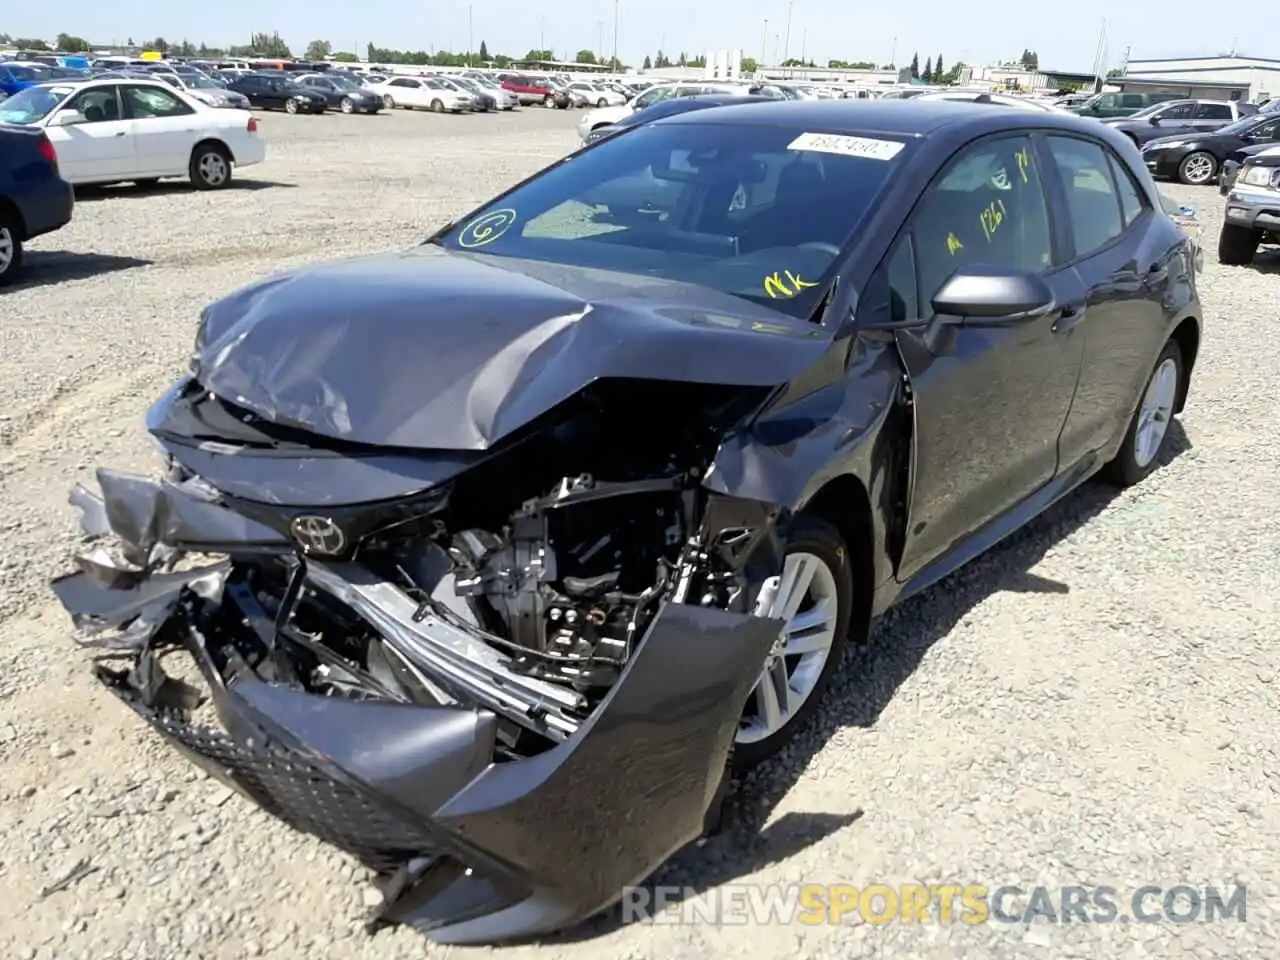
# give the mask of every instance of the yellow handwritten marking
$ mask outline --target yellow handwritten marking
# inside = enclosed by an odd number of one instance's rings
[[[946,241],[949,254],[953,256],[959,251],[965,248],[957,236],[953,232],[948,234]]]
[[[1002,223],[1006,215],[1006,209],[1002,200],[995,200],[985,209],[979,215],[980,224],[989,243],[995,232]]]
[[[496,240],[504,234],[517,218],[516,210],[504,208],[483,215],[468,223],[459,233],[457,243],[464,248],[473,248],[483,246]]]
[[[780,277],[779,272],[764,277],[763,286],[766,294],[772,298],[787,298],[795,295],[795,291],[790,288]]]
[[[796,275],[789,271],[784,271],[786,278],[797,293],[803,289],[815,287],[817,283],[806,282]]]
[[[1016,152],[1015,157],[1021,178],[1024,183],[1028,183],[1028,170],[1031,163],[1028,149],[1025,146]]]
[[[815,287],[817,283],[805,281],[800,277],[788,270],[774,272],[764,278],[763,285],[766,294],[772,298],[788,298],[796,296],[804,289]]]
[[[781,334],[789,332],[789,328],[783,325],[757,321],[752,324],[751,331],[756,332]]]

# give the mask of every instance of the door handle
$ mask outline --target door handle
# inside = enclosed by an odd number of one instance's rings
[[[126,135],[126,131],[119,131],[114,134],[114,136],[118,137],[122,137]]]
[[[1083,304],[1066,304],[1061,309],[1058,316],[1052,324],[1051,331],[1056,334],[1067,334],[1077,326],[1085,318],[1086,308]]]

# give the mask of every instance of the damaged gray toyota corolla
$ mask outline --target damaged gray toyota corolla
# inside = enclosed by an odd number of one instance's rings
[[[378,874],[384,897],[378,921],[406,923],[443,942],[490,942],[552,933],[604,909],[713,823],[728,770],[758,762],[783,746],[815,708],[849,638],[863,639],[873,616],[975,557],[1105,466],[1118,483],[1136,483],[1155,467],[1170,417],[1181,409],[1199,338],[1191,243],[1166,217],[1141,217],[1106,253],[1130,264],[1158,255],[1162,271],[1138,294],[1071,311],[1081,278],[1105,288],[1090,260],[1047,274],[1070,212],[1039,184],[1061,182],[1052,157],[1018,112],[841,103],[714,108],[625,132],[575,154],[411,251],[300,270],[250,286],[204,311],[189,372],[150,410],[147,426],[167,460],[159,480],[99,470],[99,491],[74,490],[91,547],[53,589],[102,655],[99,679],[187,756],[285,822],[350,852]],[[1082,121],[1035,116],[1034,129],[1060,124],[1076,138],[1108,137]],[[1128,172],[1153,197],[1139,165]]]

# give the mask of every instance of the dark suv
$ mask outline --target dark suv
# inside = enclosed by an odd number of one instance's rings
[[[1177,135],[1211,132],[1258,111],[1256,107],[1223,100],[1185,99],[1155,104],[1125,118],[1110,118],[1102,121],[1131,139],[1139,147],[1154,139]]]
[[[42,129],[0,124],[0,286],[15,282],[23,270],[23,244],[32,238],[55,231],[71,221],[74,205],[74,196],[72,186],[60,176],[55,149]]]

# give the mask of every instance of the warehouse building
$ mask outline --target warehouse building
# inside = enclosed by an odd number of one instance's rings
[[[1280,60],[1233,55],[1210,57],[1129,60],[1124,75],[1109,81],[1110,85],[1129,92],[1169,93],[1189,97],[1257,102],[1280,95]]]

